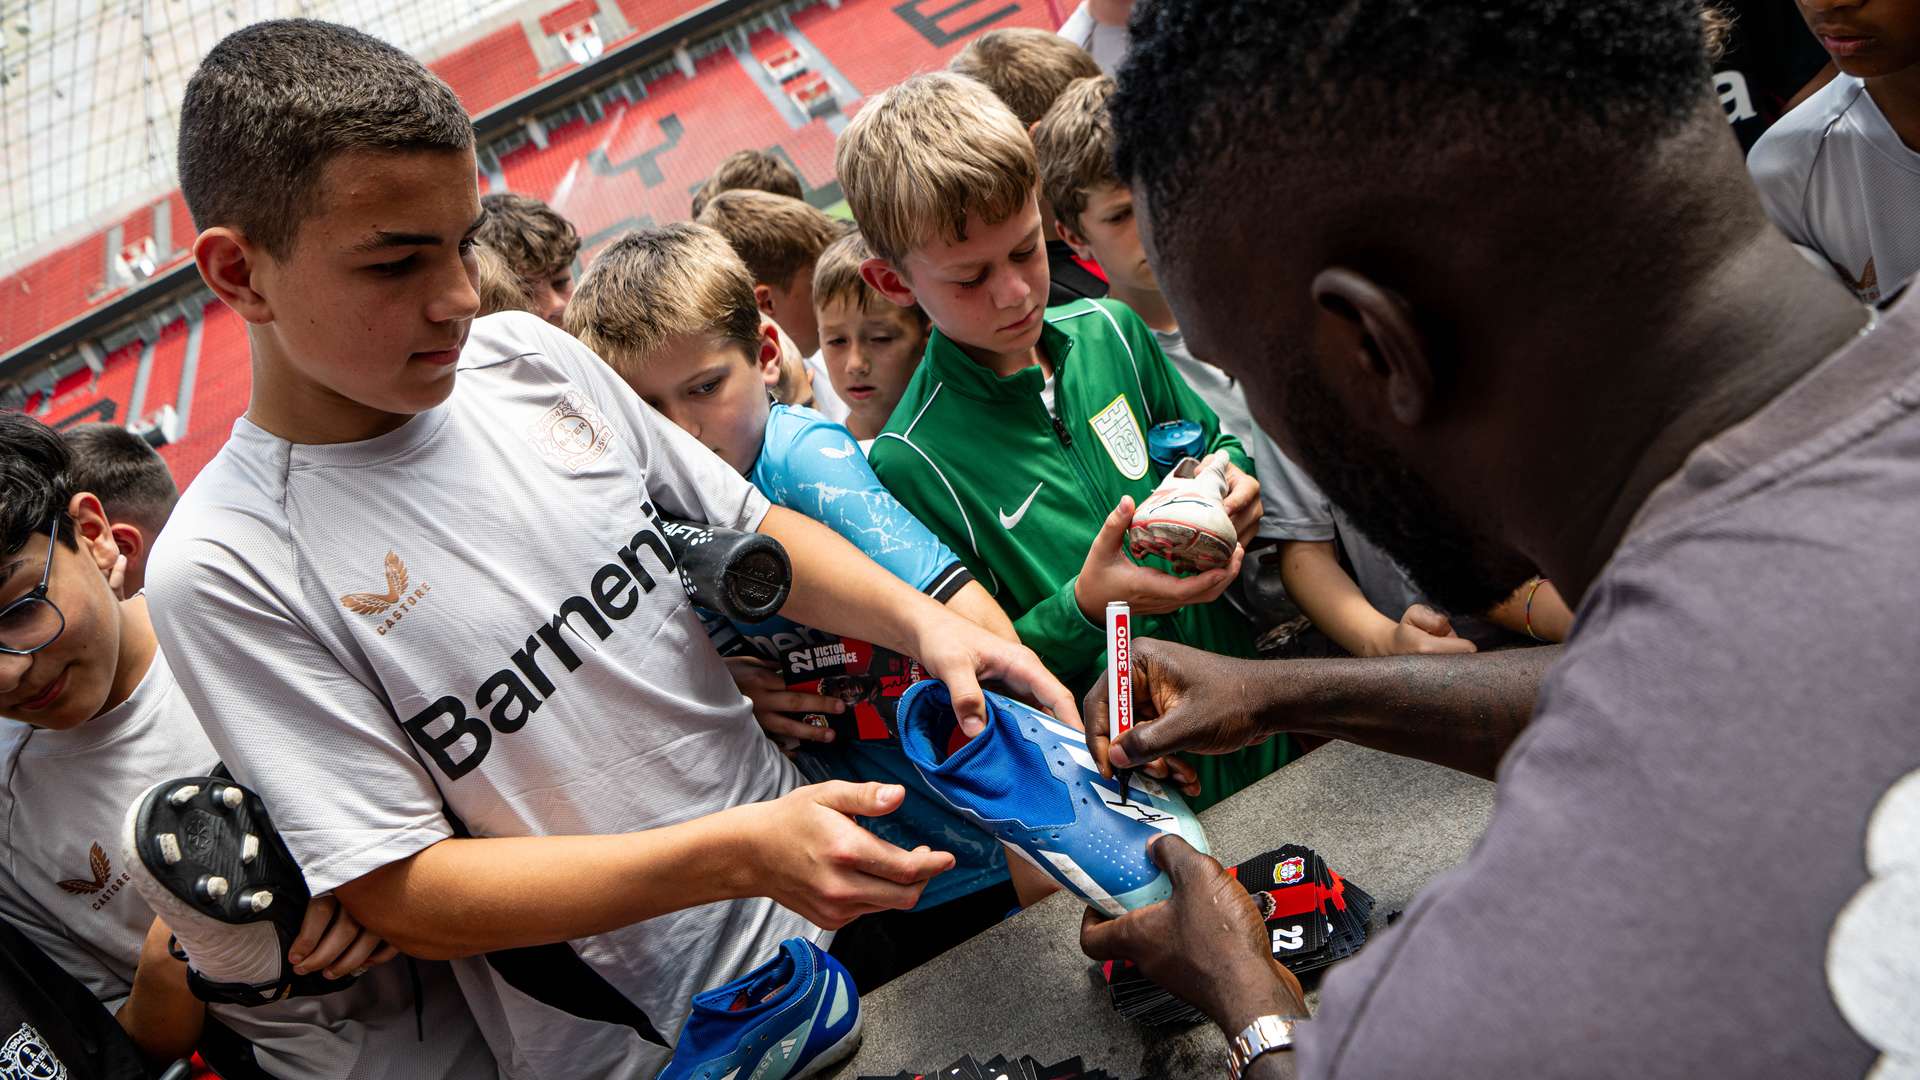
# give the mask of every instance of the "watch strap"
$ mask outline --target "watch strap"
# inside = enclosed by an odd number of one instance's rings
[[[1291,1049],[1293,1045],[1292,1027],[1294,1022],[1276,1015],[1263,1015],[1255,1019],[1228,1043],[1228,1073],[1230,1080],[1240,1080],[1244,1071],[1254,1061],[1268,1052]]]

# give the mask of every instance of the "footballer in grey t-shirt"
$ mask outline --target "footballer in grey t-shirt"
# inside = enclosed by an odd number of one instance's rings
[[[1751,418],[1701,446],[1647,502],[1582,604],[1566,653],[1544,682],[1534,721],[1502,760],[1494,821],[1469,860],[1425,889],[1392,932],[1327,980],[1319,1019],[1301,1027],[1300,1074],[1315,1077],[1431,1077],[1437,1060],[1458,1076],[1862,1077],[1920,1076],[1920,676],[1920,375],[1920,298],[1909,298]]]

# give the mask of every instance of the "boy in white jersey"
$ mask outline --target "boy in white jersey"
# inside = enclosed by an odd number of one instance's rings
[[[479,211],[470,123],[450,89],[409,56],[343,26],[296,20],[255,24],[222,40],[193,76],[181,112],[181,187],[201,231],[193,252],[207,285],[250,324],[254,395],[230,442],[183,497],[153,562],[157,631],[186,693],[236,779],[262,794],[314,891],[332,890],[359,920],[410,954],[451,959],[503,1067],[514,1076],[646,1076],[663,1064],[695,991],[738,976],[796,933],[815,939],[863,912],[910,907],[951,856],[883,844],[850,817],[889,813],[903,795],[898,787],[836,783],[807,787],[760,731],[689,606],[656,519],[665,514],[769,534],[787,546],[795,576],[788,615],[916,656],[959,691],[976,726],[984,704],[977,680],[997,677],[1078,722],[1070,697],[1028,651],[970,625],[881,570],[825,527],[769,505],[739,473],[649,409],[578,341],[534,317],[508,312],[477,322],[469,245]]]
[[[326,996],[293,998],[256,1008],[203,1004],[188,991],[185,965],[167,954],[169,931],[131,886],[117,840],[128,804],[152,784],[174,774],[206,772],[217,759],[157,650],[144,596],[117,602],[104,576],[118,556],[113,527],[92,492],[67,490],[72,461],[58,434],[22,414],[0,413],[0,636],[0,716],[6,717],[0,760],[0,913],[92,991],[148,1056],[164,1061],[199,1050],[226,1075],[456,1077],[492,1073],[492,1061],[446,964],[420,963],[415,984],[405,963],[377,965],[348,988]],[[327,898],[313,900],[288,955],[293,972],[342,976],[393,953]]]
[[[1782,118],[1755,145],[1747,162],[1770,218],[1794,243],[1828,267],[1866,303],[1888,299],[1920,270],[1920,3],[1915,0],[1865,0],[1843,4],[1827,0],[1797,0],[1800,12],[1840,72],[1835,78]]]

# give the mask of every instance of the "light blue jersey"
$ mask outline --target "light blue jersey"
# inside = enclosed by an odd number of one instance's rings
[[[777,404],[771,408],[760,455],[747,477],[771,502],[825,524],[899,578],[943,603],[973,578],[958,558],[882,486],[848,430],[811,409]],[[881,818],[861,818],[862,824],[880,838],[908,850],[922,844],[954,854],[956,867],[930,881],[916,910],[958,899],[1009,877],[1000,843],[956,814],[928,788],[897,745],[847,740],[801,754],[797,763],[810,778],[899,783],[907,790],[901,808]],[[778,617],[758,624],[732,626],[757,655],[776,661],[798,644],[837,642],[839,638]]]

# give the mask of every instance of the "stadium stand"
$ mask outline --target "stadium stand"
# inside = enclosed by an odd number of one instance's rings
[[[768,149],[793,163],[814,203],[832,209],[841,199],[832,174],[833,142],[862,97],[917,71],[938,67],[972,35],[996,26],[1057,26],[1057,4],[1036,0],[801,0],[778,5],[738,4],[743,18],[682,38],[674,31],[726,4],[667,0],[570,0],[482,34],[429,61],[477,117],[483,190],[518,190],[544,198],[572,220],[583,236],[582,263],[627,228],[686,218],[691,192],[726,154],[745,147]],[[140,426],[161,415],[169,428],[162,451],[183,487],[218,450],[246,403],[250,384],[244,323],[197,285],[184,250],[194,233],[176,190],[0,280],[0,407],[20,408],[57,427],[99,419]],[[42,346],[63,330],[111,314],[114,323],[61,349]],[[570,99],[536,100],[571,78],[591,78],[591,85]]]

